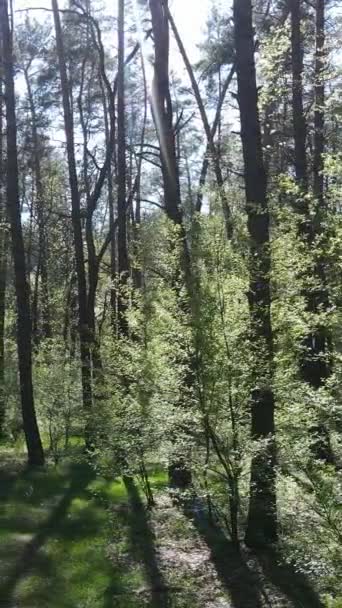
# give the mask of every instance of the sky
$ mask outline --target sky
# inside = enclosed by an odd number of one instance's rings
[[[198,45],[203,40],[206,30],[206,23],[213,0],[169,0],[169,6],[191,62],[193,64],[199,60],[200,56]],[[51,10],[51,0],[14,0],[14,12],[19,11],[15,16],[15,22],[19,22],[23,16],[22,11],[40,7]],[[182,78],[185,84],[188,79],[182,60],[172,36],[171,37],[171,69]],[[116,11],[117,0],[100,0],[100,5],[103,3],[106,9],[106,13],[114,15]],[[47,11],[32,10],[31,14],[32,18],[45,20],[49,14]],[[18,77],[16,84],[17,91],[20,95],[22,89],[25,90],[25,83]],[[152,72],[147,68],[148,91],[151,86]],[[61,9],[66,2],[66,0],[59,0],[59,5]],[[220,2],[227,2],[227,0],[215,0],[216,4]],[[138,40],[141,36],[142,32],[136,36]],[[108,44],[115,43],[115,38]],[[63,132],[58,137],[63,138]],[[52,16],[50,12],[51,21]]]
[[[169,0],[170,9],[186,49],[187,53],[192,64],[196,63],[200,57],[200,52],[197,45],[202,41],[205,34],[207,20],[213,0]],[[19,12],[16,18],[18,22],[22,16],[22,10],[40,7],[51,9],[51,0],[14,0],[14,10]],[[187,77],[183,62],[178,52],[175,41],[171,35],[171,67],[180,77],[186,81]],[[115,14],[117,0],[102,0],[109,13]],[[46,19],[48,13],[45,11],[32,10],[31,16],[37,19]],[[59,0],[59,6],[63,7],[65,0]],[[223,2],[227,3],[227,0],[215,0],[216,4]],[[19,82],[17,85],[20,90],[21,85]]]
[[[201,39],[205,28],[211,0],[170,0],[170,7],[178,28],[187,48],[188,53],[196,60],[198,58],[197,45]],[[14,8],[21,10],[28,8],[38,7],[51,8],[51,0],[14,0]],[[115,4],[115,0],[104,0],[109,5]],[[37,19],[40,14],[44,16],[44,13],[33,12]],[[60,6],[63,6],[63,0],[60,0]]]
[[[176,23],[191,59],[198,60],[198,55],[196,46],[201,39],[205,27],[210,5],[211,4],[210,0],[173,0],[170,5]]]

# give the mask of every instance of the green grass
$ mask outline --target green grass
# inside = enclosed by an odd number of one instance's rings
[[[114,605],[123,608],[137,608],[143,605],[141,598],[135,593],[138,589],[146,587],[146,576],[139,554],[138,545],[132,546],[132,535],[139,535],[139,529],[147,523],[142,520],[144,511],[133,516],[128,507],[127,490],[121,481],[96,478],[93,471],[85,464],[74,463],[49,468],[39,471],[23,471],[18,475],[6,476],[3,471],[0,480],[0,592],[1,606],[23,608],[110,608]],[[152,481],[155,488],[165,485],[165,475],[158,471]]]
[[[285,605],[293,607],[324,608],[316,594],[288,564],[282,562],[280,555],[270,553],[258,556],[258,564],[252,565],[231,544],[222,530],[210,526],[206,518],[172,504],[165,491],[167,483],[166,472],[157,467],[150,466],[150,482],[155,493],[162,492],[157,508],[151,512],[145,508],[139,487],[131,479],[119,480],[100,477],[78,456],[78,460],[38,470],[26,470],[14,453],[4,448],[0,453],[0,603],[1,608],[199,608],[209,605],[207,599],[229,600],[223,606],[242,608],[261,606],[261,588],[268,588],[274,607]],[[287,597],[290,601],[283,605],[278,597]],[[338,608],[340,603],[332,601],[326,605]],[[197,560],[196,571],[190,567],[193,559]],[[211,566],[204,560],[209,550]]]

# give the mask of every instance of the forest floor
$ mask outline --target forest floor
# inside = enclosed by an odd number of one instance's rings
[[[0,608],[201,608],[324,608],[306,581],[279,560],[279,556],[268,554],[256,555],[246,550],[237,552],[222,532],[210,526],[201,511],[191,512],[173,504],[167,489],[165,476],[162,472],[151,477],[157,505],[150,511],[145,508],[139,489],[133,482],[100,478],[84,463],[70,463],[34,471],[25,469],[22,459],[2,450],[0,457]]]

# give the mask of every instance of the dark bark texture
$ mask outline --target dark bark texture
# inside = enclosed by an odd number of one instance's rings
[[[173,108],[170,91],[169,68],[169,23],[168,0],[150,0],[150,5],[155,52],[154,57],[154,75],[152,89],[152,107],[153,117],[159,141],[164,193],[164,203],[167,216],[173,223],[179,227],[179,236],[182,248],[181,257],[181,267],[189,299],[191,300],[192,284],[191,262],[183,219],[177,154],[176,137],[173,122]],[[183,489],[191,484],[190,454],[180,458],[176,457],[169,467],[169,478],[172,486]],[[192,381],[192,374],[190,369],[185,375],[183,404],[186,408],[185,404]],[[180,306],[184,306],[184,300],[179,291],[179,276],[175,276],[174,281],[175,287],[180,297]]]
[[[234,0],[234,9],[236,59],[238,86],[238,95],[241,123],[241,135],[243,150],[248,228],[250,240],[250,271],[249,300],[251,324],[251,342],[255,350],[254,386],[251,395],[252,437],[262,443],[259,450],[252,460],[250,502],[246,538],[247,544],[251,546],[266,545],[277,540],[277,527],[275,473],[276,452],[275,447],[274,398],[272,385],[273,357],[273,343],[270,308],[271,303],[270,282],[271,259],[270,254],[269,215],[267,200],[267,182],[262,150],[254,53],[254,43],[251,0]]]
[[[129,265],[127,239],[126,187],[127,180],[126,171],[126,140],[125,117],[125,13],[124,0],[119,0],[118,9],[118,67],[117,90],[117,132],[118,142],[117,153],[118,207],[118,267],[119,281],[118,314],[118,321],[119,331],[122,335],[126,335],[128,330],[126,312],[127,295],[125,292],[129,276]]]
[[[312,266],[308,269],[309,276],[302,277],[307,285],[303,290],[307,310],[312,316],[311,326],[301,345],[299,366],[302,380],[315,390],[322,387],[331,373],[331,336],[325,320],[321,321],[318,317],[329,309],[329,295],[326,277],[326,254],[327,236],[325,227],[327,210],[324,199],[323,158],[325,143],[324,133],[325,89],[324,79],[325,9],[324,0],[316,0],[316,47],[315,70],[314,158],[313,169],[313,207],[311,215],[308,197],[310,192],[308,174],[307,147],[307,131],[303,98],[304,93],[303,84],[303,38],[301,29],[303,3],[299,0],[291,0],[291,32],[293,95],[293,122],[295,149],[295,170],[296,180],[301,192],[299,235],[312,256]],[[330,441],[329,432],[323,420],[312,428],[312,444],[314,457],[329,463],[335,463]]]
[[[82,372],[82,380],[83,402],[86,418],[86,442],[89,448],[91,444],[91,434],[90,425],[91,421],[92,401],[91,361],[90,352],[88,318],[88,304],[83,245],[83,240],[80,207],[80,199],[75,155],[73,115],[70,97],[70,89],[67,75],[63,37],[57,0],[52,0],[52,5],[55,28],[57,52],[61,84],[68,165],[71,200],[72,222],[74,241],[76,271],[78,291],[79,325]]]
[[[5,81],[6,118],[7,128],[7,165],[6,169],[7,189],[6,195],[7,213],[10,225],[13,260],[14,264],[15,286],[17,309],[17,340],[22,411],[24,430],[28,454],[28,461],[30,465],[39,466],[44,464],[44,455],[34,405],[32,378],[32,327],[30,305],[30,295],[27,277],[26,263],[21,218],[18,179],[17,132],[15,105],[14,74],[13,62],[12,35],[9,24],[8,7],[6,0],[0,0],[0,22],[2,29],[4,73]]]
[[[6,295],[7,271],[8,230],[5,226],[6,218],[4,188],[5,184],[4,165],[4,114],[3,91],[3,83],[0,78],[0,220],[1,224],[0,233],[0,439],[4,432],[4,428],[6,412],[5,377],[5,337],[4,333],[5,329]],[[0,72],[2,73],[3,66],[2,57],[2,44],[1,27],[0,30]]]

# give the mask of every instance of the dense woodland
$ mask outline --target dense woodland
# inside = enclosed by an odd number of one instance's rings
[[[147,518],[157,509],[161,493],[153,479],[156,471],[165,476],[164,491],[175,509],[184,510],[224,535],[236,555],[274,555],[307,580],[316,601],[308,594],[290,604],[256,602],[212,604],[202,600],[198,606],[327,606],[342,607],[342,212],[342,80],[341,63],[342,15],[338,0],[241,0],[212,2],[199,49],[200,61],[193,62],[178,28],[171,0],[121,0],[105,4],[98,0],[74,0],[24,8],[0,0],[0,432],[5,474],[26,448],[28,466],[48,472],[77,461],[102,478],[123,479],[127,489],[137,488]],[[192,599],[166,604],[160,597],[150,603],[55,604],[59,606],[196,606]],[[5,593],[1,593],[5,608],[13,608]],[[52,599],[38,605],[53,608]]]

